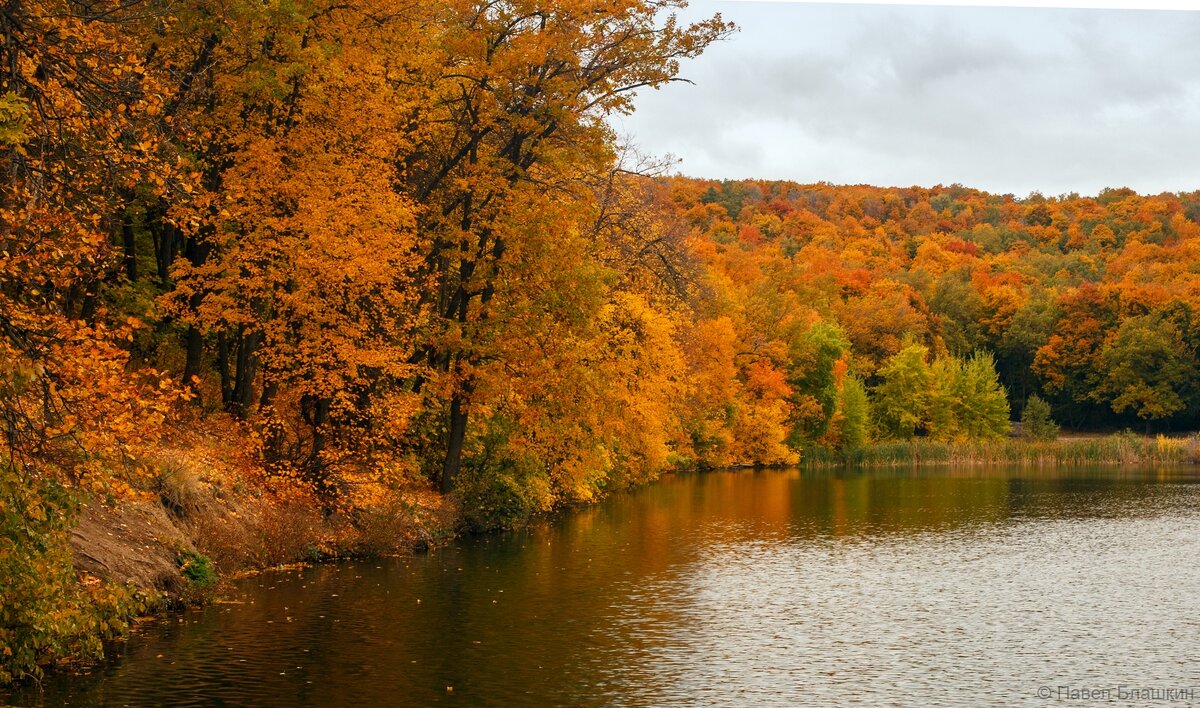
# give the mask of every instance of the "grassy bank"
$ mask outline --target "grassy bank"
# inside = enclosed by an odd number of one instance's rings
[[[1065,438],[1054,441],[1030,441],[1009,438],[997,441],[936,441],[924,439],[879,442],[852,450],[839,451],[813,447],[804,451],[801,464],[807,467],[849,466],[878,467],[920,465],[954,465],[961,466],[1001,464],[1038,467],[1104,465],[1160,464],[1188,464],[1200,462],[1200,439],[1195,436],[1185,438],[1147,437],[1124,433],[1105,437],[1089,438]]]

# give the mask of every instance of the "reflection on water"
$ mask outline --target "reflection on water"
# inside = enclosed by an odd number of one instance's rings
[[[1195,657],[1200,655],[1200,490],[1193,471],[1025,471],[980,469],[840,473],[748,472],[681,475],[526,531],[474,538],[417,558],[324,566],[248,579],[230,601],[152,625],[122,648],[123,657],[83,677],[48,680],[43,691],[9,697],[16,704],[77,705],[380,705],[591,705],[871,703],[941,705],[1040,703],[1038,687],[1200,687]]]

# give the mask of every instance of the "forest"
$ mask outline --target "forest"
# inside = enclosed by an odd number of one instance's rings
[[[685,62],[734,30],[718,16],[692,25],[676,19],[679,0],[459,0],[406,4],[384,0],[231,2],[11,0],[0,6],[0,505],[0,682],[36,674],[49,658],[99,652],[99,639],[120,631],[131,598],[115,584],[74,572],[68,534],[84,503],[163,497],[166,451],[226,458],[237,474],[227,487],[267,505],[300,505],[356,528],[399,507],[414,489],[447,495],[467,528],[491,528],[647,481],[667,470],[798,463],[807,452],[852,450],[886,440],[999,440],[1030,406],[1046,431],[1056,422],[1073,429],[1190,431],[1200,404],[1196,359],[1200,336],[1200,193],[1147,196],[1116,188],[1094,196],[991,195],[964,187],[898,188],[693,179],[619,141],[607,118],[632,111],[636,94],[682,79]],[[190,551],[180,562],[186,573],[206,566]]]

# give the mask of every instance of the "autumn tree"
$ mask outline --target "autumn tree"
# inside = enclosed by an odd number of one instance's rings
[[[158,154],[154,122],[148,118],[159,106],[155,80],[143,71],[134,47],[123,41],[124,22],[137,23],[144,8],[123,5],[78,7],[52,2],[28,2],[5,8],[0,17],[5,32],[0,54],[5,70],[0,74],[1,118],[0,161],[5,180],[0,184],[0,346],[0,413],[4,419],[5,464],[21,467],[48,462],[53,451],[61,450],[67,457],[52,460],[59,471],[79,480],[87,452],[119,449],[128,430],[121,429],[142,407],[155,405],[141,390],[139,379],[153,378],[154,372],[125,372],[127,356],[120,346],[133,325],[123,313],[105,311],[99,291],[117,274],[122,259],[112,243],[123,227],[123,195],[148,182],[165,191],[177,176],[169,160]]]
[[[424,80],[431,90],[418,141],[406,164],[407,193],[424,206],[417,223],[426,238],[419,275],[424,284],[422,304],[433,322],[415,360],[431,368],[446,399],[445,450],[438,474],[443,490],[451,489],[460,469],[472,398],[478,384],[474,371],[484,355],[476,328],[490,317],[512,244],[515,208],[548,199],[571,199],[578,176],[603,172],[614,160],[613,137],[603,117],[632,110],[631,96],[638,88],[658,86],[675,79],[681,59],[693,57],[730,28],[717,17],[694,25],[682,25],[668,12],[682,3],[670,2],[580,0],[548,6],[524,0],[485,4],[465,1],[439,5],[426,28],[437,57]]]
[[[207,348],[223,407],[237,418],[261,417],[266,462],[295,469],[329,496],[338,492],[337,471],[366,463],[383,466],[399,444],[418,403],[405,384],[412,376],[413,332],[415,328],[415,204],[397,189],[401,175],[395,158],[414,148],[406,127],[425,94],[404,84],[424,56],[411,33],[420,19],[411,9],[397,14],[368,2],[345,5],[315,2],[276,8],[239,7],[240,12],[199,20],[214,40],[202,46],[204,70],[179,140],[196,146],[206,190],[177,209],[192,221],[183,255],[171,268],[173,287],[163,298],[176,321],[187,326],[184,376],[194,384],[202,374],[203,350]]]
[[[1036,353],[1032,365],[1033,370],[1044,383],[1045,392],[1060,396],[1070,403],[1080,403],[1091,400],[1096,381],[1095,377],[1101,369],[1099,357],[1104,344],[1105,333],[1117,322],[1110,302],[1104,291],[1090,283],[1061,296],[1055,309],[1059,315],[1056,330]]]
[[[503,302],[478,329],[483,358],[474,370],[473,424],[464,439],[464,468],[457,494],[467,502],[474,523],[487,527],[492,520],[506,525],[526,514],[564,502],[594,500],[613,487],[649,479],[677,459],[691,454],[682,420],[690,390],[679,322],[685,319],[684,302],[662,278],[684,267],[677,263],[668,223],[659,224],[643,197],[644,178],[626,174],[610,187],[625,196],[616,197],[604,186],[591,199],[531,204],[520,231],[510,230],[512,255],[505,282],[497,284],[496,302]],[[557,268],[547,268],[539,254],[553,248],[563,260]],[[617,233],[626,227],[606,220],[614,210],[625,215],[619,221],[637,229],[637,233]],[[653,242],[653,258],[637,255]],[[643,214],[632,207],[643,203]]]
[[[121,497],[139,476],[141,453],[155,440],[174,397],[152,368],[131,371],[124,345],[140,322],[104,305],[103,290],[121,276],[123,259],[117,246],[125,229],[127,196],[138,189],[165,193],[181,184],[171,153],[160,151],[153,114],[161,110],[160,77],[144,69],[141,37],[155,14],[143,2],[75,4],[50,0],[27,0],[0,6],[0,220],[0,583],[4,588],[0,611],[0,682],[40,673],[39,664],[71,651],[95,656],[107,623],[102,600],[78,585],[70,564],[69,533],[81,492],[94,490]]]

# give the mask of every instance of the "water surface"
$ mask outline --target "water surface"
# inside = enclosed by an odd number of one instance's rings
[[[82,677],[54,677],[38,692],[9,697],[16,704],[75,705],[769,705],[870,703],[949,706],[1075,703],[1063,689],[1109,690],[1119,704],[1118,688],[1200,688],[1200,478],[1191,470],[1020,471],[995,469],[815,473],[790,471],[682,474],[527,530],[472,538],[415,558],[329,565],[247,579],[229,601],[151,625],[118,649],[120,657]],[[1200,704],[1198,689],[1182,702]]]

